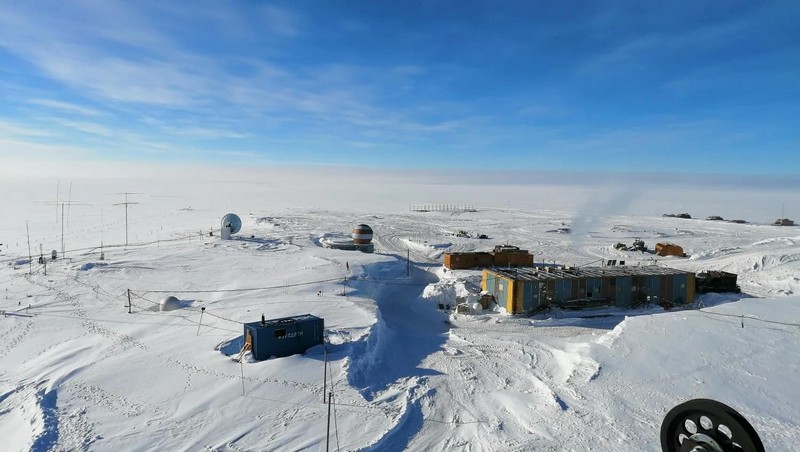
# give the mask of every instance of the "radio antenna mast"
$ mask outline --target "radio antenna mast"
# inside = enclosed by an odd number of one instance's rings
[[[127,192],[117,193],[115,194],[125,195],[125,202],[121,203],[117,203],[113,205],[125,205],[125,246],[129,245],[128,244],[128,206],[131,205],[140,204],[137,202],[128,202],[128,195],[140,194],[142,193]]]
[[[100,260],[104,260],[104,256],[103,247],[104,243],[103,239],[104,229],[103,212],[103,208],[101,204],[101,231],[100,229],[101,235],[101,239],[100,256]]]
[[[56,207],[56,212],[55,210],[56,216],[56,225],[58,222],[58,205],[60,193],[60,180],[61,179],[57,180],[57,194],[55,203]]]
[[[71,203],[72,182],[73,181],[70,181],[69,189],[68,194],[67,214],[66,219],[67,217],[67,225],[69,221],[69,214],[70,212],[69,203]]]
[[[54,202],[44,202],[44,204],[55,204],[57,209],[60,205],[61,209],[61,249],[62,257],[64,257],[65,253],[64,235],[65,225],[65,206],[77,205],[84,206],[89,206],[89,204],[79,202],[63,201],[58,201]]]

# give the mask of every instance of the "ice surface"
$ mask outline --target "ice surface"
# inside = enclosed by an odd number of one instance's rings
[[[571,210],[587,203],[579,198],[561,211],[538,186],[524,206],[516,203],[524,189],[438,186],[436,193],[454,203],[472,199],[477,213],[408,213],[408,203],[425,201],[432,188],[419,182],[406,190],[391,182],[364,193],[365,183],[299,186],[288,180],[238,182],[223,193],[214,181],[75,180],[73,198],[93,206],[72,208],[65,226],[66,258],[38,265],[38,250],[60,249],[61,229],[54,207],[34,203],[54,197],[56,183],[26,187],[0,181],[5,218],[29,219],[34,271],[29,275],[25,224],[1,224],[0,321],[0,436],[3,450],[324,450],[327,408],[323,403],[323,345],[289,358],[234,362],[242,342],[242,322],[307,313],[325,318],[329,381],[337,403],[334,444],[342,450],[659,450],[659,423],[670,408],[692,397],[715,398],[742,411],[760,434],[768,450],[790,450],[800,443],[800,353],[800,239],[800,230],[763,225],[722,223],[592,210],[584,214]],[[738,272],[743,295],[702,295],[703,310],[609,309],[592,312],[555,312],[530,318],[509,316],[499,309],[468,315],[439,313],[439,303],[477,300],[480,271],[442,271],[441,252],[483,250],[505,242],[533,251],[537,261],[582,264],[615,258],[631,265],[652,264],[654,255],[614,250],[613,243],[642,238],[650,248],[663,239],[680,244],[690,258],[656,258],[659,264],[692,271],[715,269]],[[375,230],[375,254],[322,248],[319,239],[343,235],[362,222]],[[229,211],[243,218],[242,231],[227,242],[208,234]],[[124,211],[110,206],[124,190],[144,192],[129,212],[130,246],[124,246]],[[169,294],[182,300],[181,310],[157,312],[157,304]],[[481,231],[491,240],[454,237],[446,231]],[[547,233],[563,225],[572,226],[571,234]],[[101,237],[106,260],[99,260]]]

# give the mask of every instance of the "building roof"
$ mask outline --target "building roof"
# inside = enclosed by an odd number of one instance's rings
[[[313,320],[319,320],[320,318],[310,314],[304,314],[302,315],[292,316],[288,317],[273,319],[267,319],[263,325],[261,321],[251,322],[245,323],[246,326],[258,327],[263,328],[269,328],[293,323],[306,321]]]
[[[538,266],[531,267],[501,268],[493,268],[488,270],[499,275],[518,280],[540,281],[562,279],[596,278],[662,275],[688,274],[692,272],[653,265],[641,266],[574,267],[561,266],[557,267],[536,265]]]

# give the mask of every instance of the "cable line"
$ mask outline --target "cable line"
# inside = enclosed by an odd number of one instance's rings
[[[697,310],[698,311],[707,314],[715,315],[719,316],[730,317],[738,319],[743,318],[750,320],[760,321],[761,322],[781,325],[788,326],[795,326],[800,327],[800,324],[796,323],[790,323],[775,321],[774,320],[762,319],[750,314],[738,314],[740,315],[732,314],[718,313],[705,310],[702,308]]]
[[[228,289],[198,289],[176,290],[147,290],[142,292],[146,294],[149,293],[207,293],[230,292],[242,292],[263,290],[280,289],[288,287],[294,287],[328,282],[341,281],[343,278],[334,278],[329,279],[282,285],[274,286],[256,287],[250,288]]]

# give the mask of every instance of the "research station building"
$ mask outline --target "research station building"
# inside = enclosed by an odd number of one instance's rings
[[[652,265],[648,266],[573,267],[559,266],[548,266],[484,269],[482,276],[482,289],[493,296],[497,304],[513,314],[527,313],[550,307],[562,307],[566,308],[611,305],[621,307],[630,307],[645,303],[679,305],[693,302],[695,298],[695,273]]]

